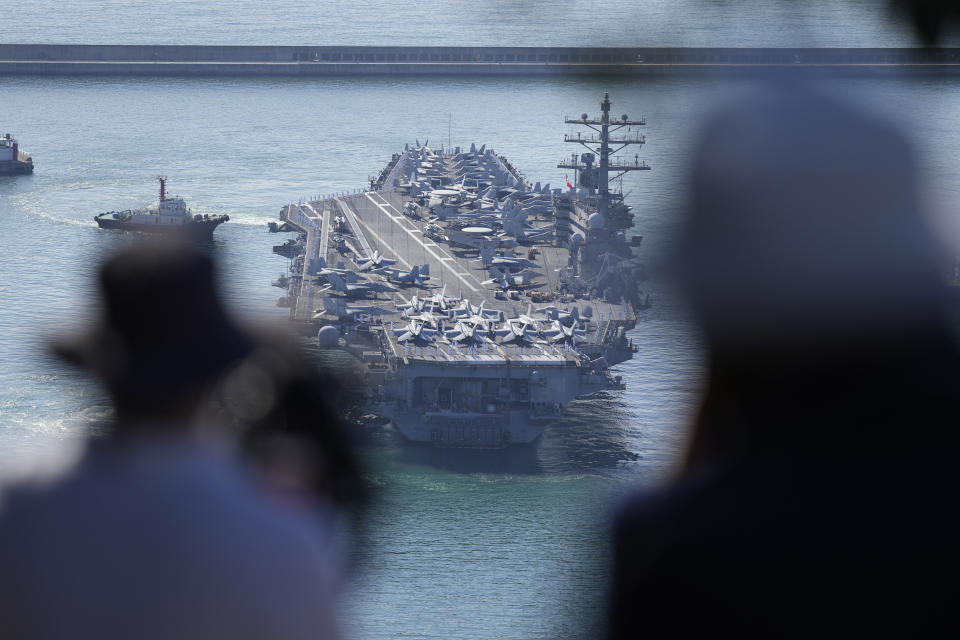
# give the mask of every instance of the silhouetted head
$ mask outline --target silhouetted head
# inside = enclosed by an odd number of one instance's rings
[[[742,448],[747,444],[817,447],[828,441],[832,450],[849,452],[865,445],[887,447],[898,441],[899,426],[890,422],[888,416],[936,411],[948,387],[959,383],[955,350],[947,322],[946,259],[921,209],[918,162],[904,134],[866,109],[851,106],[807,86],[774,85],[720,111],[708,120],[694,155],[687,218],[677,246],[678,275],[706,335],[710,365],[708,388],[690,453],[691,462]],[[928,435],[940,425],[934,420],[917,420]]]
[[[943,324],[945,257],[921,211],[917,162],[911,146],[899,131],[866,110],[847,105],[807,87],[777,86],[769,87],[709,118],[693,157],[688,218],[680,239],[678,260],[682,282],[699,315],[713,355],[743,357],[779,351],[801,354],[857,348],[896,335],[928,331]]]
[[[107,261],[100,270],[99,282],[102,299],[102,309],[99,321],[87,334],[55,344],[55,350],[70,361],[88,368],[102,380],[112,395],[121,427],[132,422],[147,421],[160,423],[189,416],[224,370],[250,354],[251,343],[228,316],[221,305],[215,282],[213,262],[204,252],[179,242],[140,243],[120,252]]]
[[[893,9],[906,17],[924,43],[929,46],[937,45],[944,32],[956,27],[960,20],[960,8],[955,0],[890,0],[890,5]]]

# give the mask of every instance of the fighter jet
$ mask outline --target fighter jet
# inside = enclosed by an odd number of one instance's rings
[[[509,235],[514,237],[518,240],[532,242],[549,240],[554,235],[554,229],[553,225],[539,228],[533,228],[515,219],[505,219],[503,222],[503,230]]]
[[[346,282],[352,283],[363,281],[366,279],[354,271],[346,269],[343,262],[338,262],[336,268],[328,267],[323,256],[310,260],[307,272],[308,275],[313,275],[325,279],[332,273],[336,273]]]
[[[532,303],[529,302],[527,312],[524,314],[517,314],[517,311],[515,307],[513,309],[515,315],[517,316],[516,319],[523,323],[531,326],[536,328],[538,320],[532,316]]]
[[[442,311],[445,312],[449,309],[455,308],[462,300],[462,295],[459,297],[451,297],[445,296],[446,284],[441,291],[428,297],[419,299],[420,306],[420,310]]]
[[[574,307],[568,311],[560,309],[552,305],[539,308],[535,310],[535,313],[541,313],[546,315],[549,320],[558,320],[562,323],[576,323],[580,317],[580,312],[578,307]]]
[[[489,328],[484,326],[476,325],[467,320],[458,320],[455,325],[454,329],[448,330],[443,333],[448,340],[455,342],[472,341],[481,343],[493,341],[485,334],[489,333]]]
[[[503,322],[503,312],[499,310],[489,309],[484,309],[485,300],[481,301],[480,305],[475,307],[467,300],[463,300],[460,306],[451,312],[453,317],[459,319],[466,320],[476,325],[482,323],[488,329],[490,322]]]
[[[456,229],[446,229],[446,239],[453,246],[458,246],[467,249],[474,249],[482,251],[485,247],[494,248],[502,248],[507,249],[514,248],[519,245],[516,240],[502,234],[488,235],[476,235],[468,234]]]
[[[484,284],[498,284],[501,288],[505,290],[523,287],[531,284],[533,278],[541,275],[529,269],[524,269],[516,273],[510,273],[509,269],[495,267],[491,267],[489,271],[491,278],[481,283]]]
[[[342,277],[336,272],[332,272],[327,277],[329,283],[335,290],[348,296],[357,298],[366,297],[380,293],[395,292],[398,290],[383,283],[366,282],[352,283],[346,283]]]
[[[480,250],[480,260],[484,268],[497,267],[513,272],[522,270],[526,268],[541,268],[538,264],[527,259],[516,257],[512,255],[506,255],[501,257],[496,255],[492,248],[487,247]]]
[[[538,334],[537,320],[530,316],[532,304],[528,306],[527,314],[521,314],[517,317],[508,319],[505,323],[505,326],[495,331],[495,334],[500,337],[502,343],[512,342],[518,340],[531,340]]]
[[[569,327],[564,325],[558,320],[554,320],[551,328],[541,331],[542,335],[547,338],[550,343],[556,343],[565,341],[569,341],[575,346],[577,341],[583,338],[585,334],[585,330],[580,328],[578,322],[572,323]]]
[[[357,262],[362,272],[376,268],[392,266],[396,263],[396,260],[383,258],[378,249],[371,256],[361,259]]]
[[[516,341],[531,340],[537,332],[533,329],[528,325],[520,322],[515,319],[508,319],[502,328],[495,330],[494,334],[501,338],[501,343],[507,343]]]
[[[393,282],[403,285],[414,285],[422,287],[429,278],[429,264],[425,264],[421,266],[416,265],[409,271],[398,269],[383,268],[377,269],[374,272],[385,276],[389,282]]]
[[[406,326],[399,328],[394,328],[393,332],[397,337],[397,342],[403,342],[420,339],[427,342],[433,342],[433,336],[437,333],[436,329],[425,327],[423,323],[416,320],[411,320]]]
[[[356,315],[362,315],[379,316],[396,313],[395,310],[386,309],[372,305],[352,305],[347,303],[344,299],[325,296],[323,299],[323,312],[340,318],[344,318]]]

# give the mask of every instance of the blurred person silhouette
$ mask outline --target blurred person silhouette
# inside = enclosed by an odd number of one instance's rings
[[[957,27],[960,22],[960,4],[955,0],[887,0],[892,10],[911,23],[916,34],[926,46],[934,46],[947,34],[955,33]]]
[[[357,470],[327,393],[336,391],[280,341],[258,337],[231,320],[219,302],[212,261],[203,251],[176,243],[138,245],[117,254],[102,267],[99,280],[103,301],[102,318],[84,335],[55,344],[57,353],[90,370],[107,386],[117,414],[108,436],[90,443],[74,465],[54,477],[22,481],[0,492],[0,638],[337,638],[336,607],[345,551],[337,508],[361,503]]]
[[[949,264],[922,212],[918,163],[907,137],[880,117],[807,82],[772,82],[755,93],[720,110],[707,120],[693,156],[687,218],[677,243],[676,276],[702,326],[708,353],[706,389],[681,474],[667,489],[627,500],[616,517],[609,633],[611,638],[701,636],[758,637],[886,636],[917,637],[959,633],[953,584],[960,545],[957,511],[958,484],[957,417],[960,413],[960,366],[944,280]]]

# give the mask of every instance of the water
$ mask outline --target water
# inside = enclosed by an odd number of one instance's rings
[[[390,0],[236,0],[200,3],[190,0],[76,0],[68,4],[54,0],[4,1],[4,41],[13,42],[177,44],[298,45],[363,45],[391,43],[400,45],[615,46],[913,46],[909,31],[891,20],[885,3],[874,0],[852,0],[825,3],[814,0],[752,0],[748,2],[705,0],[492,0],[483,3],[469,0],[434,0],[419,2],[394,2]]]
[[[648,117],[647,142],[642,154],[654,170],[631,175],[624,183],[650,263],[665,253],[680,209],[685,154],[696,134],[698,115],[749,82],[659,78],[626,81],[366,79],[271,80],[77,79],[0,78],[0,126],[16,133],[37,164],[34,176],[0,179],[0,220],[4,221],[0,278],[0,468],[20,464],[48,446],[95,430],[109,410],[101,388],[44,355],[44,337],[81,325],[94,311],[91,277],[100,258],[130,241],[127,236],[96,229],[91,217],[102,210],[142,206],[156,199],[156,174],[169,175],[169,187],[200,213],[228,213],[232,221],[216,230],[215,243],[229,305],[247,316],[281,321],[286,313],[273,305],[281,291],[269,285],[287,264],[270,250],[279,239],[264,230],[283,205],[302,196],[359,187],[409,140],[446,141],[451,113],[453,144],[486,143],[505,155],[531,179],[562,185],[565,172],[554,165],[572,149],[562,143],[564,115],[596,110],[603,91],[610,91],[615,112]],[[599,617],[606,576],[607,515],[618,494],[664,481],[681,452],[703,362],[690,319],[657,281],[651,284],[655,307],[643,313],[632,337],[642,348],[634,359],[618,367],[628,388],[571,405],[569,423],[546,432],[536,449],[478,455],[387,445],[365,451],[379,495],[358,562],[361,569],[346,610],[357,638],[576,638]],[[431,11],[431,5],[386,4],[344,9],[345,3],[277,3],[109,2],[109,11],[93,12],[82,2],[66,6],[41,0],[5,8],[8,41],[205,42],[209,33],[228,43],[424,43],[443,43],[580,44],[590,33],[603,32],[605,44],[777,44],[777,30],[789,29],[798,44],[834,44],[844,34],[849,44],[909,44],[902,32],[866,10],[874,3],[839,3],[814,11],[812,2],[758,4],[767,22],[743,34],[741,3],[700,3],[710,20],[672,21],[666,2],[644,3],[643,13],[622,3],[599,3],[606,17],[601,23],[579,19],[583,3],[500,3],[504,23],[486,21],[472,3],[444,3],[445,12],[462,16],[456,24]],[[893,79],[836,82],[839,93],[864,98],[909,128],[924,156],[929,201],[938,206],[945,229],[953,229],[960,178],[952,151],[960,146],[957,80]],[[773,20],[774,7],[788,12],[785,20]]]

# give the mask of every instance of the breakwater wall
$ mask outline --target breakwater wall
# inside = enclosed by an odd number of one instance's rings
[[[960,49],[886,48],[681,48],[525,47],[256,46],[11,44],[10,44],[0,44],[0,75],[223,76],[291,76],[298,77],[380,75],[484,76],[668,75],[679,74],[822,73],[852,75],[895,74],[960,75]]]

